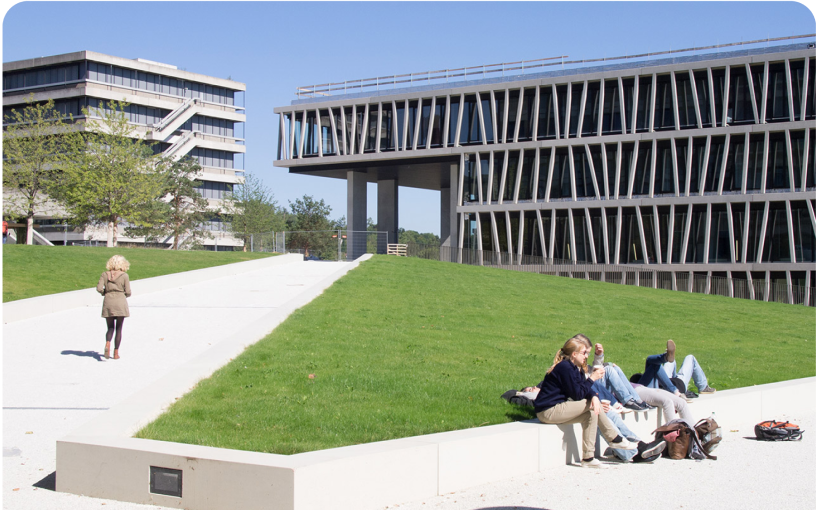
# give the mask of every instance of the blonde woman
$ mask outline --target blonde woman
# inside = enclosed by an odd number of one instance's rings
[[[617,429],[603,412],[598,396],[592,388],[593,383],[604,375],[604,367],[598,367],[586,378],[586,362],[590,349],[582,338],[574,337],[566,342],[556,355],[552,366],[548,369],[534,404],[536,415],[540,422],[548,424],[564,424],[581,423],[583,431],[582,438],[582,467],[599,467],[601,463],[594,457],[596,428],[598,428],[612,449],[632,450],[638,447],[619,435]]]
[[[105,318],[107,324],[106,341],[104,355],[106,359],[110,359],[110,344],[115,332],[115,342],[113,359],[120,359],[119,350],[121,341],[124,318],[129,316],[127,297],[131,297],[131,292],[128,273],[129,263],[122,255],[113,255],[106,264],[106,271],[101,274],[96,290],[104,297],[101,317]]]

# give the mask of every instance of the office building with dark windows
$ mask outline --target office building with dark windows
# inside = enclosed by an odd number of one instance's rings
[[[129,103],[126,112],[135,134],[155,143],[154,149],[169,157],[178,158],[188,155],[198,161],[202,168],[200,192],[209,202],[214,214],[205,227],[212,232],[213,238],[204,240],[205,247],[222,249],[243,245],[227,234],[218,214],[222,200],[236,185],[243,182],[244,162],[245,84],[231,80],[208,76],[179,69],[175,66],[142,59],[129,59],[88,51],[3,63],[3,104],[4,122],[11,109],[21,110],[32,93],[35,101],[54,100],[56,108],[67,116],[71,115],[76,123],[83,123],[85,119],[82,109],[100,108],[100,102],[123,101]],[[106,232],[90,229],[78,233],[66,230],[56,212],[39,212],[36,216],[40,235],[54,244],[106,241]],[[119,241],[123,244],[140,243],[139,239],[128,239],[120,229]]]
[[[790,302],[813,304],[815,276],[815,43],[780,44],[744,49],[677,50],[660,56],[607,59],[614,63],[575,62],[564,58],[520,63],[407,75],[298,88],[299,98],[276,109],[280,130],[277,166],[289,168],[289,172],[347,180],[349,230],[366,229],[366,183],[377,183],[378,229],[389,233],[389,242],[396,242],[398,185],[440,191],[441,232],[446,260],[487,265],[530,264],[537,261],[593,266],[584,277],[621,283],[631,278],[616,265],[636,269],[634,279],[652,279],[652,286],[751,298],[774,300],[785,294]],[[723,291],[710,290],[714,283],[725,283]]]

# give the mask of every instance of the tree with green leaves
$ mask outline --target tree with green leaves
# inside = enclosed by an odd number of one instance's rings
[[[8,125],[3,133],[3,185],[4,189],[3,212],[4,218],[25,217],[27,226],[25,244],[31,245],[33,241],[33,231],[34,215],[46,209],[59,210],[58,206],[51,197],[59,170],[64,161],[72,134],[70,115],[68,124],[63,121],[63,114],[57,110],[52,99],[44,103],[35,103],[33,93],[27,99],[27,105],[21,112],[14,109],[4,119],[4,123]]]
[[[223,217],[228,221],[229,230],[234,237],[243,241],[245,253],[250,245],[252,236],[258,234],[282,231],[285,225],[284,214],[269,190],[255,174],[248,173],[245,177],[244,184],[234,185],[232,193],[225,202]]]
[[[303,197],[290,202],[290,214],[287,219],[287,231],[293,231],[287,243],[291,247],[297,247],[304,250],[305,254],[316,253],[321,254],[325,252],[335,254],[336,249],[335,245],[337,242],[331,238],[329,231],[336,228],[336,222],[330,221],[329,216],[332,208],[325,204],[324,199],[316,200],[311,196],[305,195]]]
[[[162,182],[160,197],[150,204],[149,216],[145,219],[148,225],[127,227],[125,230],[128,236],[137,237],[145,236],[146,242],[168,237],[172,238],[171,249],[177,250],[197,245],[205,238],[210,238],[210,233],[201,227],[208,217],[208,201],[202,197],[197,189],[202,183],[197,180],[202,168],[195,159],[187,156],[179,160],[163,159],[157,167],[157,172]]]
[[[161,174],[156,171],[161,158],[152,151],[151,145],[137,135],[128,121],[125,111],[128,104],[124,102],[111,101],[104,105],[100,102],[100,108],[83,108],[83,114],[87,117],[86,130],[74,145],[71,157],[64,166],[63,180],[58,190],[58,197],[65,205],[72,222],[79,225],[107,226],[107,247],[115,247],[117,243],[119,222],[127,222],[134,226],[148,226],[155,218],[156,212],[155,201],[162,191],[163,183]]]

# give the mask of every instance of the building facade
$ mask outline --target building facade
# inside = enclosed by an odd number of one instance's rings
[[[136,134],[155,144],[154,149],[171,158],[192,157],[202,166],[200,193],[209,202],[214,214],[205,227],[214,237],[203,242],[207,248],[230,248],[242,244],[225,233],[218,214],[223,197],[232,191],[234,185],[242,183],[244,172],[244,125],[246,118],[244,107],[245,84],[231,80],[213,77],[181,70],[175,66],[141,59],[128,59],[88,51],[3,63],[3,102],[4,118],[13,109],[21,110],[32,93],[35,101],[55,100],[56,109],[81,124],[85,119],[82,109],[100,108],[100,102],[123,101],[130,103],[125,112]],[[66,230],[55,212],[44,212],[35,215],[40,233],[54,244],[75,243],[88,240],[106,241],[105,231],[93,230],[77,233]],[[141,242],[120,234],[119,241],[127,244]]]
[[[378,229],[397,235],[397,185],[441,191],[441,237],[456,262],[475,252],[480,262],[497,261],[496,254],[521,262],[531,256],[563,261],[637,267],[669,273],[672,289],[690,289],[697,275],[745,280],[753,294],[753,281],[788,287],[815,287],[815,52],[813,42],[627,63],[408,88],[304,98],[278,108],[280,132],[277,165],[297,173],[347,179],[350,229],[366,228],[366,182],[378,183]]]

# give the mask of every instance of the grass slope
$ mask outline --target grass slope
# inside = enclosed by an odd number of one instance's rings
[[[87,288],[95,286],[109,258],[115,254],[122,254],[130,263],[129,277],[133,280],[268,257],[268,253],[221,252],[203,251],[167,251],[155,249],[108,248],[100,247],[3,245],[3,302]]]
[[[642,288],[406,258],[376,256],[342,278],[310,304],[294,313],[279,328],[200,384],[136,436],[146,438],[237,449],[286,454],[505,422],[532,416],[531,412],[509,405],[498,396],[508,389],[539,383],[563,342],[578,331],[605,345],[607,360],[618,363],[628,374],[643,370],[644,357],[664,351],[667,338],[677,341],[679,358],[693,352],[704,366],[712,386],[724,389],[815,375],[815,317],[813,308]]]

